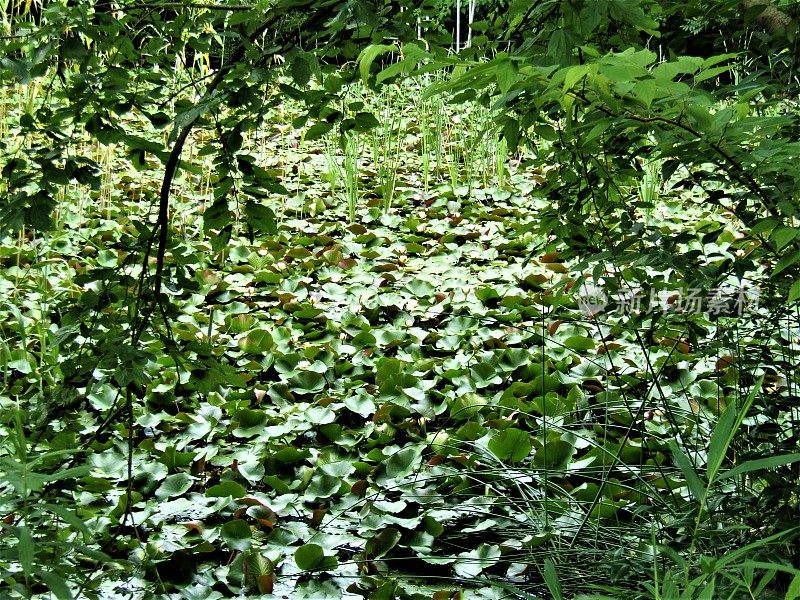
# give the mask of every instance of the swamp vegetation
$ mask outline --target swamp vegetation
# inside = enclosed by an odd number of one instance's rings
[[[174,1],[0,0],[0,598],[114,599],[179,598],[682,600],[800,599],[800,217],[799,6],[791,0],[421,0],[310,0]]]

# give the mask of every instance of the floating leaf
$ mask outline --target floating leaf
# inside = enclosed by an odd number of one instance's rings
[[[505,461],[518,462],[530,455],[533,446],[531,441],[530,435],[526,432],[516,428],[508,428],[493,435],[488,444],[489,450],[499,459]]]
[[[256,329],[245,336],[239,339],[238,346],[245,352],[252,354],[261,354],[271,349],[274,343],[272,337],[268,331],[260,329]]]
[[[226,481],[211,487],[205,492],[205,496],[210,497],[225,497],[240,498],[246,495],[247,491],[241,484],[233,481]]]
[[[336,567],[337,561],[335,557],[325,555],[322,547],[314,543],[308,543],[298,548],[295,553],[295,561],[298,567],[303,571],[322,570],[329,570]]]
[[[249,549],[252,542],[251,537],[252,533],[250,527],[244,520],[239,519],[226,522],[221,528],[220,533],[221,538],[228,546],[234,550],[244,551]]]
[[[193,484],[193,478],[184,473],[178,473],[166,477],[155,493],[158,498],[162,499],[175,497],[183,494],[190,489]]]
[[[389,527],[377,534],[367,541],[364,552],[367,557],[373,559],[381,558],[397,545],[401,538],[401,534],[397,529]]]

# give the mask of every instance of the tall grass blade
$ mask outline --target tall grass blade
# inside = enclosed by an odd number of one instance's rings
[[[800,574],[795,576],[790,585],[785,596],[784,600],[796,600],[800,599]]]
[[[737,476],[754,471],[772,468],[800,461],[800,453],[795,453],[786,455],[774,456],[745,462],[721,474],[717,477],[717,481]]]
[[[554,600],[563,600],[563,597],[559,580],[553,561],[549,558],[545,560],[543,572],[543,576],[546,585]]]
[[[708,451],[707,476],[709,483],[714,481],[722,465],[729,447],[733,440],[735,433],[739,429],[763,383],[764,374],[756,382],[741,407],[737,408],[733,403],[726,409],[713,431]]]
[[[705,487],[694,468],[688,457],[678,445],[675,440],[670,440],[669,445],[674,460],[676,464],[681,470],[683,474],[690,492],[695,499],[699,500],[703,499],[705,492]]]

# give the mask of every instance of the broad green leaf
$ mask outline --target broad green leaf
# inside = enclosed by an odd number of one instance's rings
[[[566,347],[572,350],[579,351],[594,350],[596,346],[595,341],[590,338],[583,336],[571,336],[563,342]]]
[[[8,57],[0,58],[0,67],[9,70],[18,81],[20,84],[27,84],[30,80],[30,73],[29,71],[30,65],[23,60],[16,59]]]
[[[195,457],[195,453],[179,451],[173,446],[167,446],[159,459],[159,461],[171,469],[190,466]]]
[[[531,441],[530,436],[527,432],[514,428],[509,428],[494,434],[488,443],[488,449],[501,461],[519,462],[529,456],[533,447]]]
[[[312,141],[320,138],[330,131],[334,124],[326,122],[320,122],[313,125],[305,132],[304,139],[307,141]]]
[[[777,250],[781,250],[794,240],[800,233],[800,229],[792,227],[778,227],[770,233],[770,237],[775,243]]]
[[[272,561],[255,550],[251,550],[246,553],[245,559],[247,568],[247,574],[251,584],[256,586],[261,594],[271,594],[274,582],[274,565]]]
[[[269,331],[261,329],[257,329],[250,332],[245,336],[239,339],[238,345],[240,349],[249,354],[262,354],[273,348],[273,339]]]
[[[469,392],[453,400],[449,411],[451,419],[460,420],[468,420],[476,414],[487,405],[487,399],[475,393]]]
[[[300,569],[305,571],[315,569],[322,561],[324,557],[324,552],[322,547],[317,544],[309,543],[298,548],[295,553],[295,562]]]
[[[788,302],[793,302],[800,299],[800,280],[793,283],[790,289],[788,297]]]
[[[548,41],[547,54],[556,61],[562,64],[568,60],[567,38],[564,29],[558,29],[552,33]]]
[[[298,567],[303,571],[322,570],[329,570],[335,568],[337,564],[336,558],[332,556],[325,556],[323,548],[317,544],[313,543],[308,543],[298,548],[295,553],[295,561]]]
[[[302,371],[292,377],[289,381],[291,391],[298,393],[304,393],[309,394],[319,392],[325,387],[325,379],[323,375],[313,371]]]
[[[697,129],[701,132],[706,133],[710,131],[712,124],[712,117],[707,108],[704,107],[698,104],[690,104],[686,109],[687,114],[689,115],[696,125]]]
[[[569,462],[574,453],[574,444],[569,441],[560,439],[549,440],[546,445],[542,444],[538,441],[534,444],[536,451],[533,458],[533,464],[539,466],[552,469],[559,469],[566,468],[569,464]]]
[[[243,520],[239,519],[235,519],[225,523],[220,530],[220,536],[227,546],[234,550],[243,551],[248,550],[252,543],[252,533],[249,525]]]
[[[336,420],[336,413],[330,408],[326,406],[319,406],[315,405],[308,408],[304,413],[307,421],[315,425],[322,425],[332,423]]]
[[[783,256],[775,265],[772,272],[773,276],[777,275],[781,273],[790,267],[800,262],[800,250],[797,250],[789,254]]]
[[[275,213],[272,209],[252,200],[248,200],[245,205],[244,212],[247,223],[257,230],[269,235],[274,235],[278,233],[277,222]]]
[[[213,229],[222,229],[233,221],[233,215],[229,209],[227,199],[228,198],[224,197],[216,201],[204,211],[203,216],[204,230],[208,232]]]
[[[314,475],[309,486],[306,490],[304,496],[307,502],[312,502],[316,500],[329,498],[338,492],[343,482],[342,478],[330,475],[318,470]]]
[[[370,112],[359,112],[354,116],[355,124],[355,130],[359,132],[366,132],[380,126],[380,123],[376,117]]]
[[[453,566],[454,571],[461,577],[473,578],[480,574],[483,570],[493,565],[502,554],[498,545],[480,544],[475,550],[459,553],[456,561]]]
[[[293,80],[298,87],[303,87],[310,81],[312,73],[311,74],[311,69],[308,59],[302,54],[297,54],[292,61],[291,66],[291,72]]]
[[[585,63],[587,64],[576,65],[569,68],[566,73],[563,88],[563,93],[567,93],[581,80],[589,73],[592,67],[597,68],[596,65]]]
[[[401,533],[396,529],[390,527],[378,533],[367,541],[364,552],[367,557],[373,559],[381,558],[397,545],[401,538]]]
[[[516,83],[518,76],[516,65],[510,60],[502,60],[496,64],[496,70],[495,74],[500,91],[504,93],[508,92],[512,86]]]
[[[380,483],[384,483],[389,480],[406,477],[413,472],[419,467],[421,455],[422,447],[416,445],[399,450],[384,461],[383,466],[385,470],[385,477],[382,477]]]
[[[720,75],[729,71],[733,68],[733,65],[725,65],[727,66],[722,66],[710,68],[702,70],[695,75],[694,79],[695,83],[699,83],[703,81],[717,77]]]
[[[225,481],[209,488],[205,493],[205,497],[225,497],[240,498],[246,495],[247,491],[242,485],[234,481]]]
[[[193,478],[184,473],[176,473],[165,478],[165,479],[155,493],[156,497],[161,499],[172,498],[183,494],[190,489],[193,484]]]
[[[233,415],[232,424],[236,424],[239,426],[232,432],[234,436],[243,438],[255,436],[264,431],[268,421],[267,415],[264,411],[248,409],[243,409],[238,411]]]

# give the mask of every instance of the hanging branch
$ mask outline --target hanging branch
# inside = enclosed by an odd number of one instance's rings
[[[170,190],[177,171],[185,144],[188,137],[200,117],[200,113],[191,119],[180,131],[171,150],[166,164],[159,197],[159,207],[155,230],[158,231],[158,241],[153,289],[155,303],[160,303],[163,280],[164,263],[168,239]],[[227,75],[243,58],[248,47],[279,21],[283,17],[283,13],[276,13],[255,29],[246,42],[242,42],[231,56],[229,61],[222,65],[216,75],[206,88],[200,103],[207,101],[222,83]],[[144,264],[145,269],[151,253],[151,246],[145,251]],[[290,8],[300,8],[309,4],[309,2],[302,2]]]

